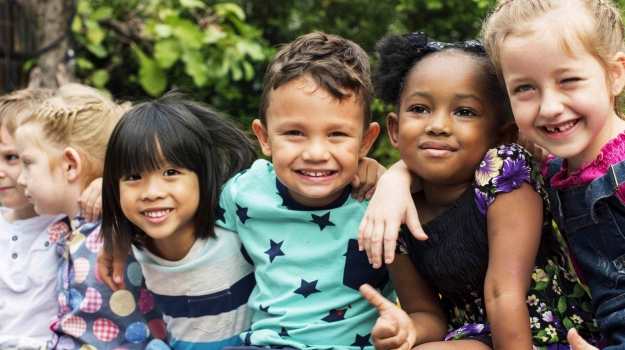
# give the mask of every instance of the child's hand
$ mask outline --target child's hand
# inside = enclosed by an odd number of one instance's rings
[[[382,266],[382,250],[387,264],[393,262],[400,225],[405,222],[415,239],[423,240],[428,239],[420,225],[417,212],[411,196],[411,190],[418,190],[417,186],[412,186],[414,181],[409,170],[402,161],[391,167],[388,172],[384,173],[377,185],[377,190],[368,207],[358,229],[358,241],[360,250],[366,250],[369,260],[375,269]]]
[[[126,259],[128,255],[128,252],[115,252],[112,254],[107,254],[104,249],[100,249],[97,256],[98,273],[102,281],[114,291],[117,291],[121,289],[125,289],[124,276],[124,268]]]
[[[416,330],[411,319],[406,313],[384,297],[369,285],[365,284],[360,287],[360,292],[371,304],[377,308],[380,314],[372,331],[371,336],[376,350],[385,349],[411,349],[416,341]]]
[[[377,181],[386,170],[387,169],[373,159],[365,157],[359,161],[357,173],[353,180],[351,182],[352,188],[352,197],[361,202],[365,199],[371,199],[376,188]]]
[[[568,332],[567,337],[567,339],[573,350],[597,350],[599,349],[587,343],[578,333],[575,328],[571,328]]]
[[[81,205],[82,215],[86,222],[97,222],[101,213],[102,205],[102,199],[101,195],[102,189],[102,179],[101,177],[94,180],[83,192],[80,198],[76,201]]]

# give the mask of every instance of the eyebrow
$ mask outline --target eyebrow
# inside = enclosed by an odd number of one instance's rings
[[[481,103],[484,103],[483,99],[480,98],[474,94],[466,93],[468,94],[455,94],[454,97],[455,100],[462,100],[469,99],[474,100]],[[409,100],[413,97],[416,96],[420,96],[426,98],[431,98],[431,94],[430,94],[426,92],[419,91],[415,91],[405,98],[404,101],[405,102]]]

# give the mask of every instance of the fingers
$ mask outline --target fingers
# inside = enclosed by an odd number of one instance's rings
[[[410,349],[407,339],[407,332],[400,328],[396,322],[380,317],[373,328],[371,336],[374,344],[374,349]]]
[[[426,240],[429,238],[423,230],[420,222],[416,208],[413,202],[413,205],[409,206],[406,212],[406,225],[414,237],[419,240]]]
[[[113,255],[113,281],[119,286],[124,286],[124,269],[126,260],[128,256],[128,252],[115,252]]]
[[[393,262],[396,248],[399,229],[400,224],[395,222],[391,222],[385,227],[384,238],[384,255],[385,263],[389,264]]]
[[[575,328],[571,328],[568,333],[567,335],[567,339],[573,350],[596,350],[599,349],[589,344],[580,336]]]
[[[374,288],[367,284],[363,284],[359,289],[362,295],[377,309],[381,316],[384,316],[398,309],[397,305],[391,302],[375,290]]]
[[[378,268],[382,266],[382,253],[383,249],[384,229],[387,223],[384,222],[374,224],[371,233],[369,249],[370,256],[370,260],[374,268]]]
[[[98,221],[101,211],[102,206],[101,202],[102,182],[102,178],[97,178],[85,189],[78,200],[78,202],[81,206],[82,214],[85,221],[90,222],[94,222]]]
[[[120,289],[119,285],[115,282],[113,278],[114,274],[114,259],[112,256],[105,253],[104,250],[100,250],[97,255],[97,259],[98,273],[102,281],[114,291],[118,291]],[[123,279],[122,282],[123,285]]]

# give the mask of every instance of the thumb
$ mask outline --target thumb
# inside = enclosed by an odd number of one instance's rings
[[[367,284],[363,284],[359,289],[361,293],[373,306],[377,308],[381,316],[391,313],[391,312],[398,307],[379,293],[371,286]]]
[[[587,343],[579,334],[575,328],[571,328],[568,333],[567,335],[567,339],[573,350],[597,350],[597,348]]]
[[[416,208],[414,205],[410,205],[406,212],[406,225],[414,237],[419,240],[427,240],[428,238],[421,226]]]

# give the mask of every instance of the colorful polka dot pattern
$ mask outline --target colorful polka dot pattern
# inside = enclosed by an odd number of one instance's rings
[[[97,270],[97,252],[103,247],[99,237],[100,224],[86,224],[80,218],[74,221],[77,230],[69,242],[69,223],[66,219],[48,227],[51,242],[55,237],[57,242],[64,250],[60,270],[60,278],[57,286],[60,314],[51,325],[54,335],[47,345],[47,349],[78,350],[98,350],[113,349],[126,350],[130,344],[139,344],[142,349],[157,334],[164,339],[167,334],[160,310],[156,307],[151,293],[146,289],[140,266],[133,257],[128,258],[125,274],[126,289],[114,292],[107,286],[103,284]]]

